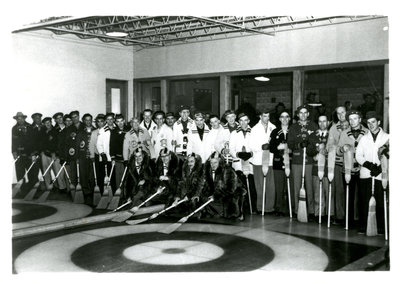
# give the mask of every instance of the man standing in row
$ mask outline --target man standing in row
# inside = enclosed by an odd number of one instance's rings
[[[139,118],[135,117],[131,119],[131,130],[126,133],[123,146],[123,156],[125,163],[129,160],[133,153],[135,149],[140,147],[146,154],[150,156],[150,152],[151,138],[149,132],[144,128],[140,127]]]
[[[194,118],[195,123],[189,131],[189,135],[188,148],[187,154],[195,153],[201,156],[203,162],[205,162],[208,158],[211,153],[210,150],[210,146],[208,140],[209,133],[210,131],[208,127],[205,123],[204,115],[200,112],[196,112],[194,115],[195,119]]]
[[[293,154],[292,165],[292,173],[294,185],[295,212],[297,215],[300,189],[302,182],[303,159],[305,159],[305,172],[304,183],[306,191],[307,209],[310,221],[314,218],[314,197],[312,183],[312,169],[313,157],[308,155],[303,156],[303,152],[309,144],[309,135],[318,129],[315,123],[308,119],[309,112],[306,104],[297,108],[297,113],[299,121],[291,126],[288,133],[288,145]]]
[[[101,194],[103,193],[104,185],[104,180],[105,172],[104,165],[100,163],[100,158],[99,153],[97,147],[97,142],[99,134],[99,130],[103,128],[105,124],[105,118],[104,114],[98,114],[95,119],[96,127],[92,132],[89,145],[90,156],[92,164],[92,168],[93,166],[93,161],[95,165],[96,174],[97,178],[97,184],[99,187]]]
[[[165,113],[162,111],[158,111],[154,113],[154,120],[156,125],[152,128],[150,132],[151,140],[151,144],[153,148],[153,152],[151,156],[152,159],[157,160],[159,156],[162,149],[166,148],[172,152],[172,148],[173,132],[165,123]]]
[[[187,148],[189,140],[188,138],[190,131],[194,127],[194,121],[189,117],[190,113],[190,107],[186,106],[180,106],[179,113],[180,117],[175,123],[173,127],[173,147],[175,147],[174,151],[180,159],[182,159],[187,156]]]
[[[256,201],[257,199],[256,207],[257,213],[261,213],[263,206],[263,202],[265,202],[265,212],[269,213],[274,211],[275,199],[275,187],[272,168],[273,157],[274,153],[270,153],[268,165],[269,169],[265,180],[262,168],[263,160],[262,162],[263,151],[270,150],[270,138],[271,132],[277,127],[269,121],[269,113],[268,109],[261,112],[259,121],[252,129],[251,149],[253,153],[252,161],[256,191]],[[265,200],[263,200],[263,194],[264,184],[265,182]]]
[[[129,129],[125,125],[125,120],[123,114],[117,114],[115,117],[116,127],[111,130],[110,139],[110,153],[111,159],[115,162],[114,166],[115,178],[115,186],[118,187],[121,182],[125,166],[127,166],[127,163],[124,163],[123,152],[123,147],[125,136]]]

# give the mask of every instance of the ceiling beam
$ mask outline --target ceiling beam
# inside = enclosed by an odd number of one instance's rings
[[[71,23],[78,21],[86,20],[94,18],[97,18],[94,16],[90,16],[88,17],[70,17],[52,21],[41,23],[29,25],[23,28],[15,30],[11,33],[16,33],[28,31],[37,30],[56,25],[63,25]]]
[[[203,21],[214,23],[225,26],[241,30],[249,32],[262,34],[270,36],[275,36],[275,34],[273,33],[268,33],[258,30],[250,28],[248,28],[233,24],[205,17],[200,17],[194,16],[192,17]]]
[[[54,32],[55,31],[64,32],[73,34],[77,35],[94,36],[98,38],[106,39],[110,39],[115,41],[124,42],[129,42],[138,44],[142,44],[158,46],[162,46],[162,43],[155,43],[144,41],[134,40],[127,38],[117,37],[113,37],[105,35],[96,34],[83,32],[71,30],[60,29],[60,28],[47,27],[44,29],[47,29]]]

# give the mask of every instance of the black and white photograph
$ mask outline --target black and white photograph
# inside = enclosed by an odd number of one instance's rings
[[[397,80],[388,61],[397,50],[388,46],[397,32],[391,21],[395,16],[386,9],[324,10],[323,14],[312,9],[270,11],[266,3],[243,10],[205,9],[196,10],[164,9],[135,9],[133,3],[126,1],[127,8],[99,12],[89,7],[75,14],[72,9],[25,12],[5,31],[10,41],[7,62],[8,84],[4,140],[8,140],[3,156],[4,177],[3,202],[8,209],[3,215],[7,225],[2,233],[9,252],[5,271],[12,280],[28,281],[27,275],[40,276],[44,281],[50,274],[83,272],[88,282],[92,274],[109,273],[145,280],[145,276],[182,276],[186,283],[195,275],[246,279],[257,275],[255,281],[264,282],[275,272],[273,280],[298,272],[310,272],[307,277],[327,281],[328,275],[359,275],[367,282],[393,272],[393,235],[397,222],[392,210],[397,204],[391,190],[396,191],[395,161],[391,162],[390,150],[396,128],[397,109],[388,100],[395,95],[391,87]]]

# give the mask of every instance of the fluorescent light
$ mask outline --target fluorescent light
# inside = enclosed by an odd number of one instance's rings
[[[388,30],[388,26],[384,26],[386,27],[383,27],[383,31],[387,31]]]
[[[270,79],[264,76],[260,76],[253,78],[258,81],[261,81],[265,82],[270,80]]]
[[[128,33],[121,29],[112,29],[114,30],[107,31],[106,34],[107,36],[114,37],[125,37],[129,34]]]

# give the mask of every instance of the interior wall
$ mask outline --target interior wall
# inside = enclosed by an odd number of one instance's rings
[[[319,65],[367,61],[388,59],[388,32],[382,29],[389,24],[387,18],[378,19],[302,29],[277,33],[275,36],[255,35],[239,38],[210,41],[165,47],[144,49],[134,53],[135,69],[135,79],[157,77],[227,72],[273,68]]]
[[[106,45],[96,41],[80,40],[73,35],[55,36],[48,32],[13,33],[12,39],[13,61],[13,73],[15,92],[12,97],[12,114],[21,111],[28,115],[28,121],[31,122],[30,115],[34,112],[39,112],[46,116],[50,116],[59,111],[67,113],[73,110],[79,110],[82,115],[87,112],[94,115],[106,112],[106,79],[128,80],[128,117],[133,115],[133,67],[132,48],[119,45]]]

